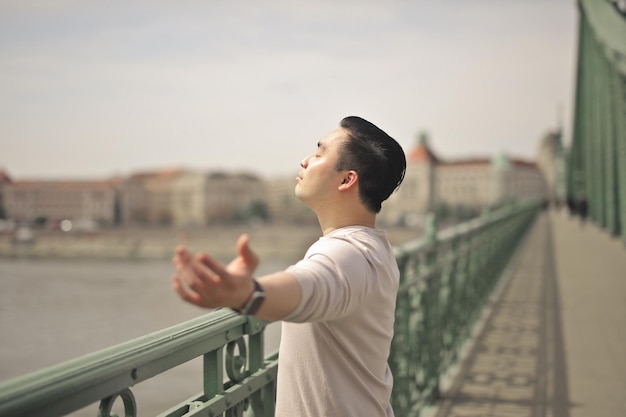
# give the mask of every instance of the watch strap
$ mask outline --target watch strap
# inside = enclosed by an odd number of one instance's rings
[[[251,295],[242,308],[237,310],[236,311],[243,315],[253,315],[259,310],[265,299],[265,293],[262,287],[257,280],[253,279],[254,289]]]

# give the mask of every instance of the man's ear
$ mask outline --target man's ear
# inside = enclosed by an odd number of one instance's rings
[[[354,186],[358,183],[358,174],[356,171],[350,170],[351,171],[346,171],[346,172],[343,177],[342,181],[338,188],[339,191],[344,191],[348,190]]]

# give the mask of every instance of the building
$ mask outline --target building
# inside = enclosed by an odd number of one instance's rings
[[[185,171],[181,169],[165,169],[163,170],[140,172],[131,175],[123,182],[120,189],[121,223],[125,225],[169,225],[173,223],[172,196],[176,181],[179,176],[183,175]]]
[[[258,176],[248,173],[237,173],[233,174],[222,172],[208,173],[205,192],[206,200],[206,218],[207,224],[221,223],[231,221],[250,220],[254,218],[268,218],[265,184]]]
[[[452,160],[445,160],[437,156],[431,148],[425,134],[421,134],[414,149],[407,154],[407,168],[404,182],[397,192],[384,204],[381,219],[384,223],[393,224],[420,225],[423,221],[424,215],[433,211],[460,219],[464,217],[472,217],[486,208],[496,206],[506,201],[518,199],[545,199],[547,194],[544,176],[536,163],[501,154],[490,158],[475,158]]]
[[[206,224],[207,190],[208,175],[202,172],[192,171],[185,171],[179,173],[172,182],[171,203],[172,223],[177,226],[202,226]]]
[[[403,182],[399,189],[391,195],[388,201],[384,202],[380,218],[383,223],[398,224],[414,224],[420,221],[424,214],[432,210],[435,203],[434,193],[435,187],[436,168],[439,164],[439,160],[429,147],[427,134],[421,132],[416,146],[411,152],[407,153],[407,166]]]
[[[110,224],[189,227],[245,221],[270,220],[277,223],[313,224],[317,221],[314,213],[294,196],[295,177],[264,180],[250,173],[208,172],[176,168],[134,173],[127,178],[104,181],[14,181],[0,169],[0,215],[13,220],[31,222],[38,220],[88,220],[104,225]],[[564,195],[565,173],[564,158],[560,132],[550,132],[541,140],[536,163],[502,154],[489,157],[448,160],[434,154],[426,134],[420,134],[415,147],[407,154],[407,169],[403,185],[385,202],[379,219],[381,225],[420,225],[428,212],[435,212],[451,221],[460,221],[476,215],[485,209],[515,199],[548,199],[558,202]]]
[[[116,190],[114,184],[108,181],[14,181],[4,185],[4,205],[6,217],[15,221],[25,223],[42,222],[58,222],[65,219],[106,225],[116,224],[117,220],[117,209]]]
[[[130,176],[121,187],[120,199],[121,203],[122,223],[126,225],[173,225],[182,227],[197,226],[241,220],[245,218],[266,216],[265,183],[258,177],[248,173],[205,172],[181,169],[171,169],[137,173]]]

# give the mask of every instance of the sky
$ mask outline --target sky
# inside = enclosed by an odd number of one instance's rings
[[[538,0],[516,1],[484,0],[395,0],[277,1],[227,0],[181,1],[1,0],[0,5],[0,165],[14,180],[35,179],[104,178],[155,169],[178,168],[253,172],[268,177],[296,174],[302,158],[314,151],[317,141],[336,127],[343,116],[362,116],[392,135],[409,153],[421,132],[427,132],[432,148],[443,159],[488,156],[503,152],[517,158],[534,159],[541,137],[549,130],[562,126],[566,145],[571,137],[578,15],[575,0]]]

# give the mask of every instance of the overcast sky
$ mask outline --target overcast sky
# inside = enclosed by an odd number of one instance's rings
[[[268,176],[297,173],[299,161],[314,149],[318,139],[336,127],[342,116],[358,115],[368,119],[397,139],[408,153],[420,131],[427,130],[434,151],[444,158],[490,155],[504,151],[513,156],[534,159],[540,137],[562,120],[566,142],[571,134],[578,16],[574,0],[320,1],[179,1],[1,0],[0,5],[0,164],[14,179],[106,177],[150,169],[173,168],[245,170]]]

